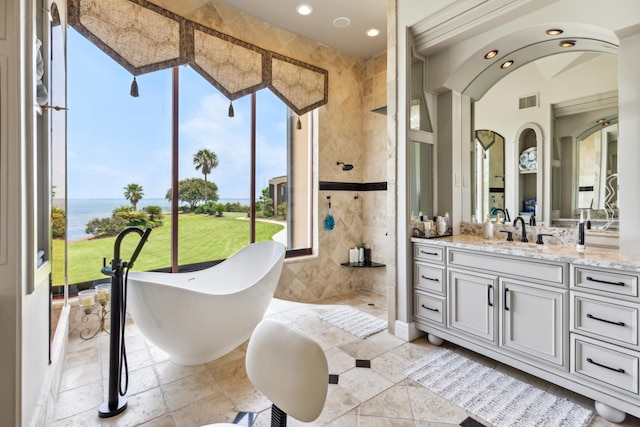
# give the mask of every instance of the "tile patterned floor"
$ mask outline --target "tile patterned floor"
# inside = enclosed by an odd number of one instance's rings
[[[232,422],[239,411],[258,413],[254,427],[268,427],[270,420],[270,402],[252,386],[246,375],[244,364],[246,344],[217,360],[203,365],[185,367],[172,364],[165,353],[148,342],[132,322],[126,327],[126,341],[129,369],[128,408],[120,415],[106,419],[98,418],[98,406],[106,399],[108,370],[108,335],[102,333],[92,340],[84,341],[76,336],[70,337],[53,427],[72,426],[119,426],[188,427],[217,422]],[[384,331],[361,340],[319,319],[318,315],[339,305],[348,305],[386,319],[386,297],[368,292],[355,292],[342,297],[329,299],[313,305],[274,300],[265,316],[281,321],[313,337],[324,349],[328,360],[330,373],[337,376],[337,384],[330,384],[324,411],[314,423],[301,423],[289,418],[288,424],[293,427],[306,425],[340,427],[438,427],[466,425],[477,425],[469,414],[400,374],[402,367],[437,349],[424,338],[407,343]],[[473,359],[499,369],[550,392],[559,394],[592,408],[592,401],[454,345],[444,345]],[[590,426],[601,427],[616,425],[596,416]],[[628,416],[623,426],[640,426],[640,419]],[[370,361],[370,368],[356,366],[356,360]]]

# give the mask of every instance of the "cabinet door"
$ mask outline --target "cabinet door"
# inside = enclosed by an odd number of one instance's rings
[[[449,273],[448,286],[448,327],[494,343],[495,319],[494,308],[495,294],[497,287],[497,276],[474,274],[451,269]]]
[[[562,291],[531,284],[526,284],[506,279],[500,279],[500,290],[502,298],[500,346],[514,350],[529,357],[535,357],[559,365],[563,366],[565,351],[564,346],[567,317],[566,303],[567,291]]]

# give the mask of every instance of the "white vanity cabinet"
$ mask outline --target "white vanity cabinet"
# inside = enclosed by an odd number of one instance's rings
[[[413,239],[414,249],[414,318],[416,328],[431,335],[430,340],[441,338],[581,394],[597,401],[596,411],[617,418],[627,412],[640,417],[640,260],[617,254],[591,252],[587,258],[566,247],[544,247],[525,250],[505,250],[476,237],[453,237],[434,242]]]

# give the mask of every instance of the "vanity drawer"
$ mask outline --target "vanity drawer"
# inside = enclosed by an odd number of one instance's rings
[[[639,361],[638,354],[630,351],[624,351],[598,345],[578,338],[574,338],[574,361],[573,372],[577,375],[602,384],[614,389],[620,389],[634,394],[638,394],[638,371]]]
[[[438,267],[425,264],[418,262],[414,262],[414,284],[416,288],[427,291],[436,292],[440,294],[444,294],[445,285],[444,282],[445,278],[444,267]]]
[[[438,323],[442,325],[444,322],[444,313],[443,313],[445,304],[443,299],[433,296],[428,295],[419,291],[415,291],[414,295],[415,307],[415,314],[418,318]]]
[[[600,291],[610,293],[635,297],[638,297],[638,279],[636,275],[627,274],[602,270],[597,270],[578,267],[574,267],[574,278],[573,285],[577,288],[582,288]]]
[[[606,299],[594,299],[593,296],[587,295],[574,294],[572,302],[573,306],[573,330],[601,337],[607,340],[612,340],[631,345],[638,346],[638,308],[633,304],[628,304],[620,303],[614,300]]]
[[[444,263],[444,254],[445,248],[437,246],[429,246],[417,244],[414,244],[414,259],[417,260],[435,262],[440,264]]]
[[[544,281],[550,284],[566,287],[565,282],[565,264],[546,262],[539,260],[532,261],[526,258],[508,257],[504,257],[493,255],[486,255],[456,250],[449,250],[448,266],[457,266],[498,273],[501,275],[509,275],[521,278],[537,281]]]

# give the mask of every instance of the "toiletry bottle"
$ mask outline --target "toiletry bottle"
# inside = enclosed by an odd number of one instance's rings
[[[490,219],[489,215],[487,213],[485,221],[483,225],[483,229],[484,237],[489,240],[493,239],[494,230],[494,226]]]
[[[447,233],[450,228],[451,228],[451,224],[449,215],[448,211],[446,212],[445,213],[444,218],[446,226]]]
[[[591,218],[590,209],[587,209],[587,214],[586,229],[589,230],[591,229]]]
[[[580,218],[578,226],[578,241],[576,247],[577,252],[584,252],[585,248],[585,227],[583,214],[583,210],[580,210]]]

